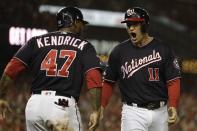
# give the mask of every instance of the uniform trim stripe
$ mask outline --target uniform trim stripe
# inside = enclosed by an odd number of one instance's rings
[[[144,18],[127,18],[126,21],[144,21]]]
[[[89,71],[95,69],[100,68],[101,70],[101,67],[93,67],[95,68],[91,68],[86,71],[85,74]]]
[[[17,57],[12,57],[18,60],[28,67],[29,67],[28,64],[27,64],[23,61]]]
[[[182,77],[175,77],[175,78],[168,80],[167,79],[167,83],[177,79],[180,79]]]
[[[107,79],[104,78],[104,81],[112,82],[115,83],[116,81],[111,80]]]
[[[146,20],[143,18],[128,18],[126,19],[120,23],[125,23],[130,21],[131,22],[141,22]]]

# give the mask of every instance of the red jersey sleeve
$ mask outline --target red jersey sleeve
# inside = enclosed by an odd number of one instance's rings
[[[87,72],[85,77],[87,85],[88,90],[89,89],[94,88],[98,88],[102,87],[102,75],[100,70],[96,68],[94,69],[92,69]]]
[[[177,107],[178,105],[178,104],[180,97],[180,79],[176,79],[167,83],[168,90],[169,104],[170,107]]]
[[[19,74],[22,72],[24,72],[27,68],[24,63],[19,60],[15,58],[11,59],[11,60],[7,65],[4,71],[4,73],[10,77],[10,78],[15,79],[16,79],[16,78],[18,75]]]
[[[104,107],[106,107],[109,102],[110,99],[112,95],[112,90],[114,85],[115,84],[107,81],[104,81],[103,84],[102,90],[101,105]]]

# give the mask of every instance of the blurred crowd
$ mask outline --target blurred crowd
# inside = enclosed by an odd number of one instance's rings
[[[25,126],[25,107],[28,97],[29,99],[30,93],[29,88],[29,84],[25,83],[19,87],[15,86],[11,88],[8,92],[7,98],[11,104],[12,112],[7,113],[7,119],[2,121],[0,121],[0,131],[26,131]],[[197,97],[192,91],[190,92],[184,92],[182,93],[179,107],[179,119],[178,123],[172,126],[170,126],[170,131],[197,131],[197,106],[196,101]],[[113,95],[104,113],[104,117],[102,121],[100,123],[99,127],[96,131],[120,131],[121,109],[121,98],[118,88],[113,89]],[[86,131],[88,127],[89,115],[90,114],[92,110],[91,106],[89,102],[89,96],[87,92],[87,89],[84,87],[78,104],[81,112],[82,120],[84,126],[84,130]]]
[[[152,0],[148,1],[140,0],[132,0],[134,1],[126,0],[117,1],[111,0],[107,0],[109,1],[103,0],[96,1],[94,0],[77,0],[73,1],[67,0],[57,0],[53,1],[49,0],[41,0],[37,1],[33,0],[17,0],[13,1],[11,0],[7,0],[5,1],[1,1],[0,4],[1,11],[0,14],[1,25],[4,24],[12,24],[23,25],[32,26],[30,25],[37,26],[47,26],[49,27],[54,25],[50,24],[53,20],[53,17],[50,17],[50,15],[46,13],[39,13],[38,9],[40,5],[44,4],[53,5],[66,6],[70,5],[73,6],[77,6],[81,8],[98,9],[102,10],[119,11],[123,11],[123,12],[128,8],[130,8],[134,6],[142,6],[149,10],[150,13],[154,15],[159,15],[166,16],[173,20],[178,22],[179,23],[187,26],[192,30],[196,30],[197,28],[197,19],[193,19],[195,18],[197,14],[195,12],[197,11],[196,4],[197,4],[195,0],[176,0],[172,1],[168,0],[162,1],[164,0]]]
[[[7,0],[0,2],[0,31],[2,27],[3,28],[12,26],[34,28],[38,28],[47,29],[48,31],[52,31],[56,30],[56,20],[55,15],[48,12],[39,12],[40,5],[47,5],[66,6],[70,5],[71,6],[76,6],[80,8],[105,10],[125,12],[129,8],[136,6],[140,6],[148,10],[150,14],[151,19],[150,30],[151,34],[153,34],[158,37],[162,36],[162,39],[165,39],[165,41],[170,43],[177,53],[182,55],[187,58],[188,57],[196,58],[196,52],[197,46],[196,42],[197,30],[197,19],[195,19],[197,16],[197,11],[196,4],[197,4],[195,0],[176,0],[172,1],[168,0],[151,0],[147,1],[143,0],[123,0],[119,1],[115,0],[101,0],[97,1],[93,0],[73,0],[75,1],[67,0],[41,0],[37,1],[33,0]],[[111,35],[115,38],[119,38],[121,34],[118,33]],[[95,34],[98,32],[93,29],[89,34]],[[184,28],[184,30],[177,29],[179,26]],[[188,53],[184,50],[190,50],[190,53]],[[109,39],[111,39],[109,35]],[[99,36],[96,37],[99,38]]]

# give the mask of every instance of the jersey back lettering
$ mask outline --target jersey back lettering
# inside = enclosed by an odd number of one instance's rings
[[[81,89],[83,82],[83,77],[87,71],[93,68],[100,68],[100,62],[98,57],[96,57],[96,52],[93,46],[87,41],[82,39],[77,35],[70,33],[53,32],[48,34],[36,37],[34,37],[28,41],[28,43],[23,46],[14,56],[19,59],[27,66],[28,66],[33,76],[32,88],[32,92],[39,92],[43,90],[54,90],[61,93],[63,95],[69,95],[74,97],[78,99]]]

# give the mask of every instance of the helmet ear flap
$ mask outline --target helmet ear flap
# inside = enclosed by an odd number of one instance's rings
[[[58,12],[57,19],[57,23],[58,29],[62,28],[63,27],[69,27],[73,24],[74,20],[72,14],[71,14],[68,12],[60,12],[59,14]]]
[[[83,15],[81,11],[78,8],[74,7],[63,7],[65,8],[62,8],[57,12],[56,17],[57,21],[57,25],[58,29],[65,27],[69,27],[74,24],[75,21],[77,20],[81,21],[85,24],[88,24],[88,22],[83,19]]]
[[[71,14],[67,13],[63,13],[62,15],[63,19],[62,17],[63,21],[64,27],[70,27],[72,24],[73,26],[74,20]]]

